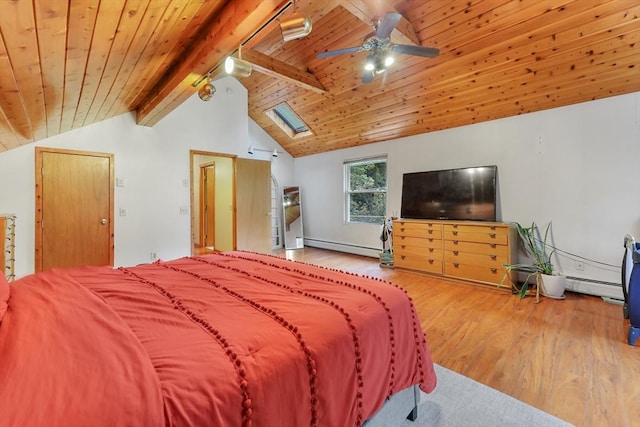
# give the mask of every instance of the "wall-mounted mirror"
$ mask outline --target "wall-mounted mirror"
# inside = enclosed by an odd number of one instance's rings
[[[297,186],[283,187],[283,206],[284,228],[284,237],[285,249],[298,249],[304,247],[303,236],[303,230],[301,206],[300,189]]]

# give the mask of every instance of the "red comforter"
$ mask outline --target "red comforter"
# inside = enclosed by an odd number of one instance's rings
[[[1,427],[144,426],[353,426],[361,424],[378,410],[389,395],[418,382],[426,393],[434,389],[436,380],[430,355],[412,303],[404,291],[392,284],[269,256],[234,252],[117,269],[98,267],[46,271],[12,283],[7,311],[0,321],[0,423]]]

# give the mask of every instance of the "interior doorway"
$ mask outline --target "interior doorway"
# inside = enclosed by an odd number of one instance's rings
[[[235,199],[234,168],[235,156],[220,153],[191,150],[190,155],[191,195],[191,234],[192,254],[196,255],[213,251],[226,251],[235,249]]]
[[[196,255],[212,251],[228,251],[237,249],[265,253],[271,253],[271,165],[269,161],[239,158],[233,155],[191,150],[190,155],[191,205],[191,234],[192,254]]]
[[[204,252],[213,252],[215,249],[215,162],[200,164],[200,199],[199,203],[200,231],[199,236],[200,246]]]

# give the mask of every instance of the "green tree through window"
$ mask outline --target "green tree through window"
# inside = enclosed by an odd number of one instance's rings
[[[386,211],[387,173],[387,168],[386,157],[378,158],[354,161],[345,163],[346,213],[347,222],[369,223],[380,224],[384,222]]]

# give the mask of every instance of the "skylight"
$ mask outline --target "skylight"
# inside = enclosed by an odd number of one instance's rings
[[[304,121],[293,111],[289,105],[285,103],[281,103],[271,110],[267,111],[267,114],[291,139],[312,135],[312,133]]]

